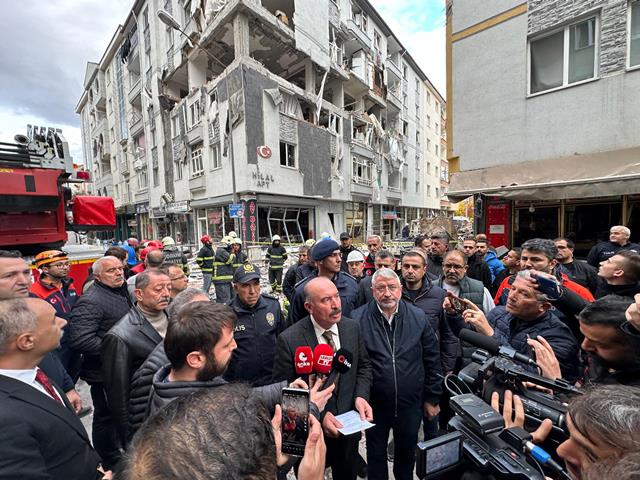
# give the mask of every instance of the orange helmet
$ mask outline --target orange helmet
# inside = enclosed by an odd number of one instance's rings
[[[33,264],[39,269],[43,266],[53,263],[61,261],[68,261],[68,256],[66,252],[58,250],[47,250],[36,255]]]

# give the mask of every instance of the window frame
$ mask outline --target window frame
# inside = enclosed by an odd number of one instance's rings
[[[217,170],[222,168],[222,159],[220,143],[216,143],[209,145],[209,150],[210,170]],[[217,157],[217,161],[215,161],[214,157]]]
[[[352,173],[352,182],[359,185],[367,186],[371,187],[373,184],[373,171],[372,166],[369,160],[363,157],[356,155],[352,155],[351,161]],[[355,174],[355,170],[357,166],[360,166],[363,173],[368,172],[368,176],[358,175]]]
[[[279,152],[280,156],[279,163],[280,167],[292,169],[297,170],[298,160],[297,155],[298,157],[298,152],[297,145],[280,139],[279,142]],[[289,147],[293,148],[293,165],[289,165],[287,160],[289,157],[289,153],[288,151]],[[283,164],[283,159],[281,153],[282,145],[285,145],[285,149],[286,157]]]
[[[625,65],[627,71],[632,71],[640,69],[640,62],[635,65],[631,65],[631,35],[632,9],[634,6],[640,10],[640,1],[636,0],[631,0],[627,6],[627,22],[626,49],[626,58]],[[640,28],[640,25],[637,27]]]
[[[191,178],[196,178],[204,175],[204,165],[203,154],[204,146],[202,142],[194,145],[190,147],[189,157],[190,161],[191,173]],[[199,163],[199,169],[196,169],[196,162]]]
[[[527,98],[561,90],[599,80],[600,76],[599,67],[599,61],[601,37],[600,32],[600,16],[598,11],[592,11],[583,15],[571,22],[537,35],[527,38]],[[540,40],[558,33],[563,31],[563,81],[562,85],[538,92],[531,93],[532,76],[531,55],[531,44],[536,41]],[[594,35],[594,73],[593,77],[575,82],[569,83],[569,61],[570,29],[574,26],[588,21],[595,18]]]

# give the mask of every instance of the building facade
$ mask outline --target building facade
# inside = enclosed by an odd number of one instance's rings
[[[217,239],[234,229],[248,242],[265,242],[275,233],[294,243],[327,232],[335,236],[346,229],[359,241],[372,232],[390,238],[399,235],[404,223],[440,210],[438,198],[425,205],[425,192],[440,190],[439,176],[425,174],[424,110],[419,109],[428,79],[369,3],[363,0],[222,0],[207,2],[203,12],[200,2],[173,0],[136,1],[125,23],[119,28],[99,63],[88,63],[84,91],[76,110],[81,115],[86,164],[91,164],[96,194],[113,195],[119,214],[118,237],[134,234],[141,238],[171,236],[184,243],[194,243],[205,232]],[[161,8],[174,18],[188,37],[166,24],[155,14]]]
[[[453,0],[447,4],[448,92],[448,156],[452,172],[450,196],[457,200],[474,194],[479,229],[493,236],[493,244],[517,244],[533,236],[573,236],[577,241],[577,254],[584,254],[596,241],[606,238],[610,225],[627,224],[632,230],[632,239],[638,239],[640,225],[640,94],[640,2],[625,0],[488,1],[479,9],[473,0]]]

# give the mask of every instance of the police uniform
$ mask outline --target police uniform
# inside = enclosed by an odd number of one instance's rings
[[[237,295],[228,305],[233,309],[237,316],[234,338],[238,346],[233,352],[229,366],[224,376],[227,381],[242,381],[247,382],[254,386],[259,386],[272,383],[272,373],[276,351],[277,337],[287,326],[278,300],[262,293],[255,305],[250,307],[242,303]],[[259,269],[255,266],[250,264],[246,264],[235,271],[233,279],[235,283],[247,283],[260,277]]]

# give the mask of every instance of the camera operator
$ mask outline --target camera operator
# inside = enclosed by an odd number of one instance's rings
[[[567,425],[569,438],[558,447],[556,453],[564,460],[570,476],[575,479],[582,478],[582,470],[595,463],[608,459],[616,458],[632,452],[637,452],[640,447],[640,388],[620,385],[602,385],[572,399],[569,404],[567,415]],[[520,398],[507,391],[504,396],[503,415],[506,427],[518,426],[522,427],[524,423],[524,410]],[[551,429],[550,421],[546,420],[532,435],[534,443],[544,441]],[[498,411],[498,393],[493,393],[492,398],[492,407]]]
[[[577,378],[578,368],[578,345],[569,328],[550,311],[551,306],[544,295],[540,294],[526,276],[526,272],[519,272],[509,291],[506,306],[498,306],[485,317],[484,313],[473,303],[465,300],[467,307],[463,314],[464,322],[470,327],[478,332],[496,339],[504,346],[510,346],[520,353],[530,357],[532,348],[528,343],[529,338],[535,339],[540,336],[544,338],[553,351],[558,360],[564,378],[572,381]]]

